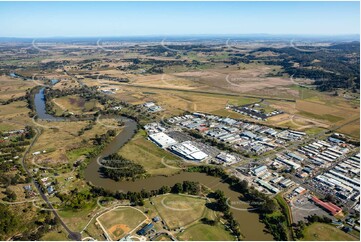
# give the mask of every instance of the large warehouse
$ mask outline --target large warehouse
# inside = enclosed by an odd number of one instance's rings
[[[172,145],[174,145],[178,143],[178,142],[170,137],[166,134],[162,132],[157,132],[159,133],[156,133],[149,135],[149,138],[159,146],[163,148],[166,148]]]
[[[178,155],[187,159],[192,160],[199,161],[204,159],[209,156],[208,155],[200,150],[196,147],[189,141],[185,141],[185,142],[171,146],[170,149],[172,152]]]

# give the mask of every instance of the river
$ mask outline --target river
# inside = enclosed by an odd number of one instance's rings
[[[250,206],[246,203],[241,202],[239,199],[240,194],[230,189],[228,184],[221,181],[220,178],[213,177],[202,173],[196,173],[182,172],[169,177],[163,176],[155,176],[144,179],[140,179],[135,181],[125,181],[117,182],[108,178],[102,177],[98,170],[99,170],[99,165],[97,161],[99,157],[103,157],[116,152],[128,141],[133,137],[137,129],[137,124],[134,120],[124,117],[116,117],[116,119],[124,121],[124,127],[109,144],[108,144],[97,158],[92,159],[85,170],[84,174],[87,181],[96,186],[102,187],[111,191],[119,191],[126,192],[130,191],[137,192],[141,191],[143,188],[148,191],[158,189],[163,185],[172,186],[177,182],[190,181],[197,181],[213,190],[219,189],[222,190],[229,199],[229,204],[231,204],[231,210],[235,219],[239,222],[241,233],[245,236],[244,240],[271,240],[273,239],[272,235],[264,232],[265,227],[264,224],[259,221],[259,215],[254,211],[250,211]],[[55,117],[46,113],[44,95],[44,87],[35,96],[35,105],[38,118],[50,121],[63,121],[66,119]]]
[[[66,119],[61,117],[56,117],[47,113],[46,111],[45,98],[44,92],[45,88],[43,88],[45,87],[41,88],[37,94],[35,94],[34,98],[34,102],[37,115],[37,118],[40,119],[48,121],[63,121]]]

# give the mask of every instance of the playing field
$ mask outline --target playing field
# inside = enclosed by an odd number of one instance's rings
[[[172,194],[168,194],[163,196],[159,196],[153,199],[152,200],[158,212],[170,229],[172,229],[180,227],[185,226],[201,218],[204,213],[206,208],[205,206],[206,200],[199,198],[181,195]]]
[[[98,217],[97,219],[101,224],[109,235],[113,240],[118,240],[122,238],[133,230],[139,225],[147,219],[147,218],[143,213],[136,209],[131,207],[119,207],[115,209],[105,213]]]
[[[308,241],[353,241],[357,240],[356,238],[342,231],[334,226],[328,224],[320,223],[313,223],[313,224],[307,227],[306,228],[304,232],[304,236],[303,240]]]
[[[235,239],[230,233],[220,226],[218,225],[213,226],[199,223],[192,226],[188,228],[182,233],[178,235],[178,239],[182,241],[230,241],[235,240]]]

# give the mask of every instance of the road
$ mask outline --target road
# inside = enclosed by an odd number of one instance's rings
[[[41,197],[46,203],[53,213],[54,215],[58,220],[61,225],[68,233],[68,235],[69,239],[79,241],[81,240],[81,235],[79,232],[75,232],[69,229],[69,228],[62,219],[52,205],[48,198],[43,192],[40,186],[37,182],[32,175],[32,174],[26,164],[25,159],[33,145],[35,144],[41,134],[41,129],[37,128],[35,128],[36,132],[36,135],[29,146],[26,150],[22,159],[22,165],[28,176],[29,177],[31,178],[32,182],[36,188]]]

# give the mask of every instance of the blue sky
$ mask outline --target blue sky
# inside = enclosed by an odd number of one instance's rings
[[[360,9],[359,2],[0,2],[0,37],[69,37],[155,35],[210,34],[253,34],[257,33],[278,34],[313,34],[326,35],[359,34],[360,24]]]

